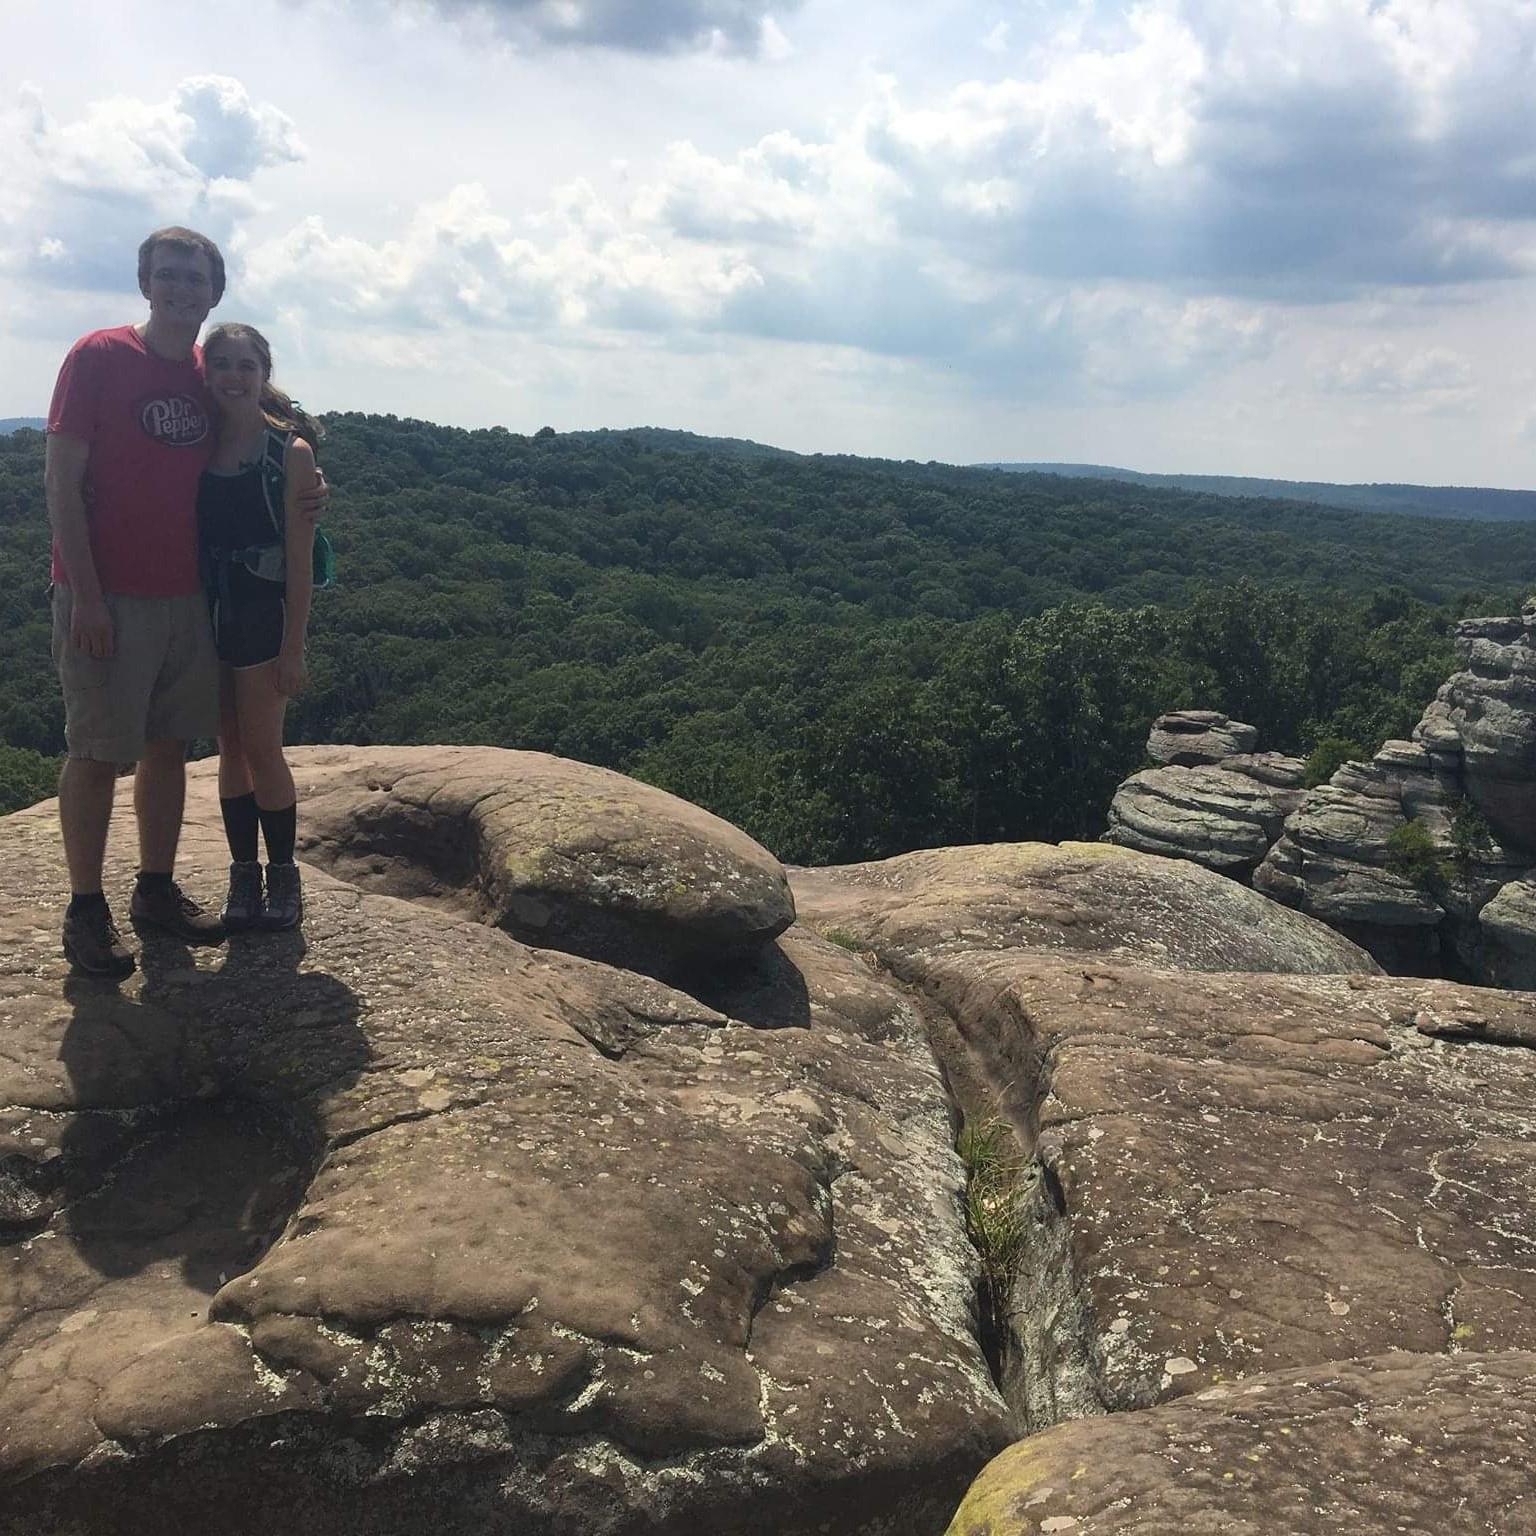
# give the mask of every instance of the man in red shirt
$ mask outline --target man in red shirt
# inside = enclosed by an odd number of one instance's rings
[[[68,755],[59,786],[60,816],[72,894],[63,929],[64,953],[80,972],[122,977],[135,965],[117,930],[102,889],[104,854],[119,764],[137,763],[134,796],[141,864],[130,911],[136,926],[168,931],[188,943],[218,943],[224,930],[177,887],[172,874],[183,812],[187,742],[218,731],[218,669],[199,572],[196,506],[198,482],[216,441],[213,403],[205,385],[197,340],[202,324],[225,290],[224,261],[214,242],[190,230],[174,227],[155,231],[139,248],[139,287],[151,308],[143,323],[90,333],[73,346],[60,372],[49,414],[45,488],[53,537],[53,653],[64,693]]]

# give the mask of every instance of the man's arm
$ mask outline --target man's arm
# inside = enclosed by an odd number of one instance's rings
[[[114,639],[112,621],[105,605],[91,547],[88,517],[83,493],[90,452],[89,442],[69,434],[56,431],[47,435],[45,473],[46,500],[52,531],[72,594],[71,642],[92,657],[105,658],[113,655]]]
[[[288,505],[290,525],[294,520],[301,520],[311,533],[326,511],[330,495],[330,490],[323,473],[313,461],[313,450],[310,449],[308,481],[298,492],[296,496],[290,496]],[[299,446],[305,440],[296,438],[293,447]]]

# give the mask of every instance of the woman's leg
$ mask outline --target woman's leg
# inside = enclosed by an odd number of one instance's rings
[[[296,789],[282,750],[282,732],[287,699],[276,687],[274,662],[235,672],[235,697],[245,760],[250,772],[268,858],[266,927],[293,928],[302,917],[302,900],[297,868],[293,859],[296,823]]]
[[[235,673],[231,667],[221,663],[219,670],[220,710],[218,741],[220,755],[219,772],[219,792],[222,800],[251,793],[252,785],[243,750],[235,692]]]
[[[239,735],[244,759],[258,806],[265,812],[294,805],[296,793],[293,779],[283,753],[282,738],[287,699],[275,686],[275,663],[240,669],[232,673]]]
[[[219,786],[221,810],[231,856],[229,888],[223,915],[226,928],[233,933],[259,925],[264,912],[260,868],[258,861],[259,814],[241,737],[232,668],[220,665]]]
[[[221,809],[232,861],[242,863],[255,861],[257,857],[258,814],[240,733],[232,670],[226,665],[220,665],[219,786]]]

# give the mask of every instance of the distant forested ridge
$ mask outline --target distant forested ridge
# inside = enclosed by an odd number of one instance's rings
[[[1374,744],[1407,731],[1452,664],[1448,628],[1456,615],[1513,608],[1536,563],[1536,524],[1449,522],[1356,514],[1292,503],[924,464],[796,455],[678,433],[465,431],[385,416],[332,416],[321,457],[336,493],[326,525],[338,549],[340,585],[316,599],[310,689],[290,711],[292,741],[478,742],[551,751],[638,775],[716,810],[794,862],[837,862],[941,843],[1096,835],[1115,784],[1138,766],[1150,717],[1169,708],[1205,704],[1255,723],[1266,747],[1302,749],[1328,736]],[[21,431],[0,441],[0,796],[45,793],[63,726],[49,661],[41,433]]]
[[[1029,462],[977,466],[1010,472],[1051,474],[1069,478],[1089,478],[1208,493],[1228,497],[1261,497],[1314,503],[1360,511],[1433,517],[1514,520],[1536,519],[1536,492],[1479,487],[1427,486],[1408,484],[1340,484],[1227,476],[1154,474],[1101,465]]]
[[[17,418],[0,418],[0,436],[19,430],[26,429],[41,431],[46,425],[46,418],[19,417]]]

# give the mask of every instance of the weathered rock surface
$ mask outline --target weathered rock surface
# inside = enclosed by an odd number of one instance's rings
[[[1252,751],[1252,730],[1212,711],[1182,711],[1153,721],[1148,755],[1170,766],[1134,774],[1115,791],[1103,840],[1136,850],[1189,860],[1245,881],[1276,900],[1319,918],[1366,948],[1390,970],[1413,974],[1456,974],[1507,987],[1536,988],[1536,908],[1525,884],[1536,868],[1536,606],[1534,599],[1518,617],[1468,619],[1456,627],[1458,670],[1440,689],[1408,741],[1387,741],[1368,763],[1345,763],[1326,784],[1303,792],[1301,760]]]
[[[1335,925],[1367,925],[1390,927],[1436,926],[1446,913],[1424,885],[1418,884],[1392,868],[1389,840],[1408,821],[1400,802],[1359,772],[1341,769],[1335,780],[1314,790],[1286,824],[1284,835],[1254,875],[1255,888]]]
[[[790,875],[803,921],[773,939],[760,915],[776,869],[710,896],[721,961],[699,965],[700,937],[668,937],[668,902],[621,888],[578,886],[566,938],[675,967],[678,984],[512,936],[493,852],[533,843],[567,791],[550,787],[526,817],[481,787],[496,754],[427,766],[337,750],[301,763],[326,811],[315,846],[332,867],[418,898],[407,902],[312,870],[305,932],[196,953],[147,940],[142,971],[120,989],[66,977],[56,949],[63,881],[49,806],[0,822],[0,1536],[228,1533],[676,1536],[701,1528],[791,1536],[924,1536],[944,1528],[977,1472],[1012,1439],[1030,1436],[986,1473],[956,1519],[955,1536],[1086,1530],[1321,1531],[1457,1530],[1466,1489],[1485,1490],[1494,1530],[1521,1531],[1536,1347],[1536,1006],[1529,994],[1381,976],[1365,953],[1317,920],[1199,866],[1102,844],[984,846]],[[1024,1249],[996,1314],[976,1304],[981,1264],[961,1222],[953,1108],[998,1121],[1014,1140]],[[197,770],[183,866],[210,893],[225,862],[208,768]],[[1411,749],[1351,792],[1401,806],[1420,761]],[[636,838],[615,818],[653,893],[682,837]],[[422,815],[469,854],[410,853]],[[1350,1474],[1370,1452],[1371,1491]]]
[[[1266,1488],[1306,1483],[1307,1439],[1293,1458],[1253,1470],[1292,1438],[1253,1422],[1245,1392],[1303,1368],[1325,1379],[1347,1369],[1331,1362],[1405,1349],[1431,1357],[1416,1392],[1467,1433],[1456,1449],[1465,1460],[1427,1488],[1480,1487],[1474,1463],[1509,1452],[1500,1397],[1456,1396],[1460,1351],[1482,1351],[1511,1382],[1525,1381],[1536,1342],[1536,1183],[1528,1153],[1536,1123],[1535,1007],[1525,994],[1375,975],[1257,974],[1213,967],[1200,976],[1083,946],[1004,948],[973,928],[974,901],[961,889],[944,924],[947,876],[930,864],[926,887],[909,870],[896,874],[916,915],[902,923],[874,866],[793,876],[803,918],[863,934],[898,974],[921,986],[953,1030],[943,1041],[952,1078],[1013,1125],[1032,1169],[1020,1187],[1033,1219],[1011,1307],[1015,1344],[1003,1382],[1021,1420],[1038,1434],[1004,1457],[1000,1468],[1025,1467],[1022,1481],[988,1473],[954,1527],[955,1536],[1043,1531],[1324,1529],[1274,1519]],[[1390,1533],[1415,1484],[1393,1464],[1372,1466],[1382,1492],[1350,1530]],[[1170,1435],[1208,1472],[1186,1478],[1156,1454]],[[1322,1406],[1292,1403],[1298,1422]],[[1243,1499],[1225,1485],[1246,1475]]]
[[[1185,973],[997,955],[935,961],[930,982],[966,1037],[985,1039],[1003,1060],[1040,1066],[1014,1088],[1030,1090],[1036,1155],[1072,1229],[1074,1286],[1084,1314],[1086,1364],[1103,1407],[1125,1411],[1229,1378],[1391,1349],[1536,1348],[1536,1181],[1527,1152],[1536,1128],[1536,1053],[1489,1044],[1447,1043],[1417,1028],[1426,1012],[1531,1018],[1523,996],[1378,977],[1205,976],[1195,988]]]
[[[56,944],[64,886],[50,807],[0,820],[0,1531],[9,1536],[298,1531],[311,1535],[469,1531],[668,1533],[712,1526],[750,1532],[929,1532],[943,1525],[975,1471],[1012,1434],[969,1323],[975,1260],[959,1218],[949,1104],[915,1012],[860,959],[797,928],[763,949],[750,969],[718,971],[707,1002],[603,963],[525,946],[497,928],[310,873],[304,935],[248,937],[208,952],[148,939],[141,972],[121,989],[66,977]],[[301,765],[390,824],[451,796],[473,818],[468,775],[389,772],[366,801],[342,760]],[[226,860],[207,771],[197,774],[182,865],[190,887],[211,895]],[[733,919],[721,894],[701,921],[730,940],[777,926],[772,870],[757,870]],[[406,881],[410,830],[379,852]],[[115,841],[110,888],[125,892],[130,864]],[[356,849],[333,809],[334,846]]]
[[[290,757],[305,810],[301,856],[363,890],[441,903],[543,948],[555,948],[668,977],[696,957],[749,952],[774,939],[793,922],[794,910],[783,872],[771,854],[728,823],[674,796],[607,770],[541,754],[484,747],[296,748]]]
[[[1187,862],[1148,856],[1108,844],[1001,844],[922,851],[879,862],[791,873],[797,901],[822,931],[842,931],[873,949],[901,975],[907,959],[981,949],[1076,951],[1203,971],[1240,970],[1296,972],[1372,971],[1376,966],[1363,951],[1316,921],[1278,907],[1247,888]]]
[[[1536,603],[1532,602],[1519,617],[1472,619],[1457,625],[1456,643],[1461,669],[1443,685],[1416,733],[1416,738],[1461,775],[1468,795],[1483,811],[1498,837],[1536,856],[1536,728]]]
[[[1186,859],[1246,882],[1282,832],[1286,817],[1301,804],[1304,765],[1300,759],[1273,752],[1254,753],[1257,729],[1212,711],[1188,710],[1161,716],[1154,721],[1147,743],[1147,755],[1164,766],[1138,772],[1119,785],[1110,807],[1104,841],[1146,853]]]
[[[1302,787],[1307,766],[1302,758],[1278,752],[1269,751],[1239,754],[1224,758],[1216,766],[1226,772],[1238,774],[1276,789],[1297,790]]]
[[[1147,853],[1185,858],[1210,869],[1244,879],[1251,875],[1283,830],[1285,819],[1301,798],[1298,790],[1276,789],[1241,772],[1231,771],[1229,762],[1217,766],[1160,768],[1141,771],[1119,785],[1111,806],[1104,841]]]
[[[1257,728],[1213,711],[1191,709],[1166,713],[1154,722],[1147,745],[1148,755],[1157,763],[1180,766],[1213,764],[1233,755],[1252,753],[1257,742]]]
[[[1536,1438],[1536,1355],[1513,1352],[1501,1355],[1426,1356],[1400,1353],[1252,1379],[1151,1410],[1109,1418],[1076,1420],[1009,1448],[981,1476],[949,1528],[949,1536],[1122,1536],[1126,1533],[1219,1532],[1224,1536],[1322,1536],[1412,1532],[1516,1536],[1536,1529],[1536,1500],[1528,1475]]]
[[[1490,979],[1499,985],[1536,991],[1536,881],[1518,879],[1502,886],[1480,911],[1479,922],[1485,941],[1483,956]]]
[[[1252,878],[1256,888],[1340,927],[1394,970],[1434,970],[1451,963],[1479,979],[1506,986],[1536,986],[1536,934],[1519,887],[1499,902],[1499,891],[1524,880],[1536,858],[1536,606],[1518,618],[1471,619],[1457,626],[1456,647],[1461,669],[1442,686],[1408,742],[1387,742],[1368,765],[1345,764],[1326,785],[1310,792]],[[1413,822],[1429,841],[1431,856],[1417,872],[1402,869],[1387,840]],[[1470,839],[1460,824],[1470,805],[1486,822]]]
[[[1456,823],[1461,804],[1460,783],[1445,759],[1415,742],[1388,741],[1367,764],[1345,763],[1327,784],[1308,792],[1252,878],[1256,889],[1318,917],[1357,940],[1390,969],[1410,973],[1439,971],[1452,955],[1466,971],[1482,980],[1513,986],[1527,939],[1504,944],[1482,924],[1482,913],[1500,889],[1528,872],[1528,857],[1487,835],[1472,849],[1457,846]],[[1393,841],[1411,822],[1423,833],[1429,856],[1418,869],[1405,867]]]

